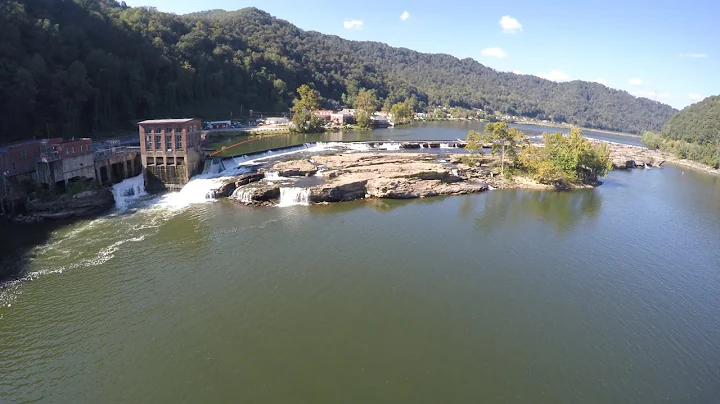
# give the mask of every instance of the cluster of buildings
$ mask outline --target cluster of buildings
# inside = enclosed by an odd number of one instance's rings
[[[167,189],[180,189],[194,175],[202,171],[203,157],[201,146],[201,135],[202,123],[198,118],[149,120],[139,122],[139,146],[117,147],[116,142],[94,149],[92,138],[65,140],[58,138],[19,141],[0,145],[0,198],[16,198],[23,182],[33,181],[49,189],[64,189],[73,181],[95,181],[104,185],[111,185],[144,172],[146,190],[155,191]]]
[[[339,111],[327,110],[317,110],[314,115],[328,122],[329,124],[339,126],[356,123],[356,113],[355,109],[344,109]],[[390,114],[383,112],[376,112],[372,117],[372,122],[374,126],[381,127],[393,126],[392,117]]]
[[[3,192],[8,193],[8,183],[14,179],[21,179],[33,180],[40,184],[53,188],[60,183],[64,186],[70,181],[81,178],[95,179],[96,175],[93,154],[93,147],[91,139],[85,138],[69,140],[64,140],[60,138],[52,138],[39,140],[26,140],[0,145],[0,174],[3,178]]]
[[[0,197],[8,197],[12,192],[14,187],[25,181],[33,181],[49,189],[64,189],[70,182],[94,180],[102,184],[111,184],[140,172],[139,155],[136,150],[127,150],[127,148],[94,150],[92,140],[88,138],[65,140],[57,138],[18,141],[0,145]]]

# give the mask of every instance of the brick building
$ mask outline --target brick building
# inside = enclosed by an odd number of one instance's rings
[[[201,138],[201,120],[189,118],[187,119],[171,119],[149,120],[138,122],[139,130],[142,165],[144,169],[146,190],[157,191],[165,189],[181,189],[183,185],[187,183],[191,177],[201,171],[203,162],[200,144]]]
[[[22,174],[32,174],[36,169],[36,162],[41,154],[41,150],[44,144],[52,144],[62,142],[61,138],[54,138],[45,140],[29,140],[21,141],[0,145],[0,175],[4,175],[10,177]]]
[[[60,140],[46,143],[41,146],[41,151],[36,163],[37,181],[42,184],[47,184],[52,187],[59,183],[66,185],[70,180],[79,179],[95,179],[95,168],[93,154],[92,140],[89,138],[82,138],[64,141]]]

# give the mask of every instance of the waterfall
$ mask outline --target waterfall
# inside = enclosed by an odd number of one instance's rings
[[[265,172],[265,176],[264,178],[269,181],[279,181],[287,179],[286,177],[281,177],[277,171],[267,171],[269,172]]]
[[[280,187],[280,198],[278,206],[283,207],[291,206],[296,205],[309,205],[309,198],[310,192],[308,189],[296,187]]]
[[[112,186],[112,191],[115,202],[115,206],[119,209],[123,210],[127,208],[130,203],[141,196],[146,195],[146,192],[144,186],[144,179],[142,174],[135,177],[128,178],[119,183]]]
[[[240,166],[227,169],[217,174],[202,174],[194,176],[179,192],[171,192],[163,196],[160,201],[160,205],[172,208],[180,208],[197,203],[203,203],[215,200],[215,192],[224,182],[228,178],[246,173],[250,171],[247,167]]]
[[[244,188],[240,187],[242,188],[236,188],[231,197],[232,198],[242,203],[252,203],[252,191],[248,189]]]

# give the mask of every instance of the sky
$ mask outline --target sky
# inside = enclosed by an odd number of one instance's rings
[[[428,53],[447,53],[462,59],[468,57],[496,70],[535,75],[557,81],[581,80],[592,81],[665,103],[679,109],[711,95],[720,94],[720,0],[652,1],[643,0],[571,1],[491,1],[370,0],[345,4],[336,0],[263,0],[254,2],[238,0],[124,0],[130,6],[152,6],[162,11],[180,14],[211,9],[235,10],[247,7],[256,7],[306,30],[314,30],[352,40],[371,40]]]

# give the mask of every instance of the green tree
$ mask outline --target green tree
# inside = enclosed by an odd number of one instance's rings
[[[481,151],[483,147],[482,134],[473,130],[470,130],[466,138],[466,145],[465,149],[470,153],[470,159],[472,163],[476,162]]]
[[[397,103],[391,106],[390,113],[392,114],[394,122],[402,124],[412,120],[414,112],[409,102],[405,101],[406,102]]]
[[[642,136],[641,140],[643,144],[650,148],[660,148],[663,143],[663,139],[661,135],[652,131],[646,131]]]
[[[517,129],[508,127],[508,124],[504,122],[499,122],[495,123],[490,123],[486,125],[484,134],[483,141],[491,144],[491,150],[492,154],[501,156],[501,174],[504,175],[505,159],[514,159],[517,155],[517,148],[519,144],[527,142],[527,138],[525,134]]]
[[[538,181],[545,184],[552,184],[556,185],[566,182],[595,183],[600,176],[604,176],[611,167],[609,146],[605,143],[593,144],[589,139],[582,137],[580,129],[573,128],[567,136],[559,132],[553,134],[543,133],[544,143],[543,147],[527,144],[522,148],[517,161]]]
[[[372,117],[378,106],[378,101],[375,90],[370,90],[363,88],[358,93],[355,99],[356,119],[359,126],[363,128],[369,128],[372,123]]]
[[[296,131],[302,133],[309,133],[323,131],[322,120],[314,114],[320,107],[320,102],[321,98],[319,92],[304,84],[297,89],[300,98],[294,100],[294,104],[292,110],[294,114],[293,121]]]

